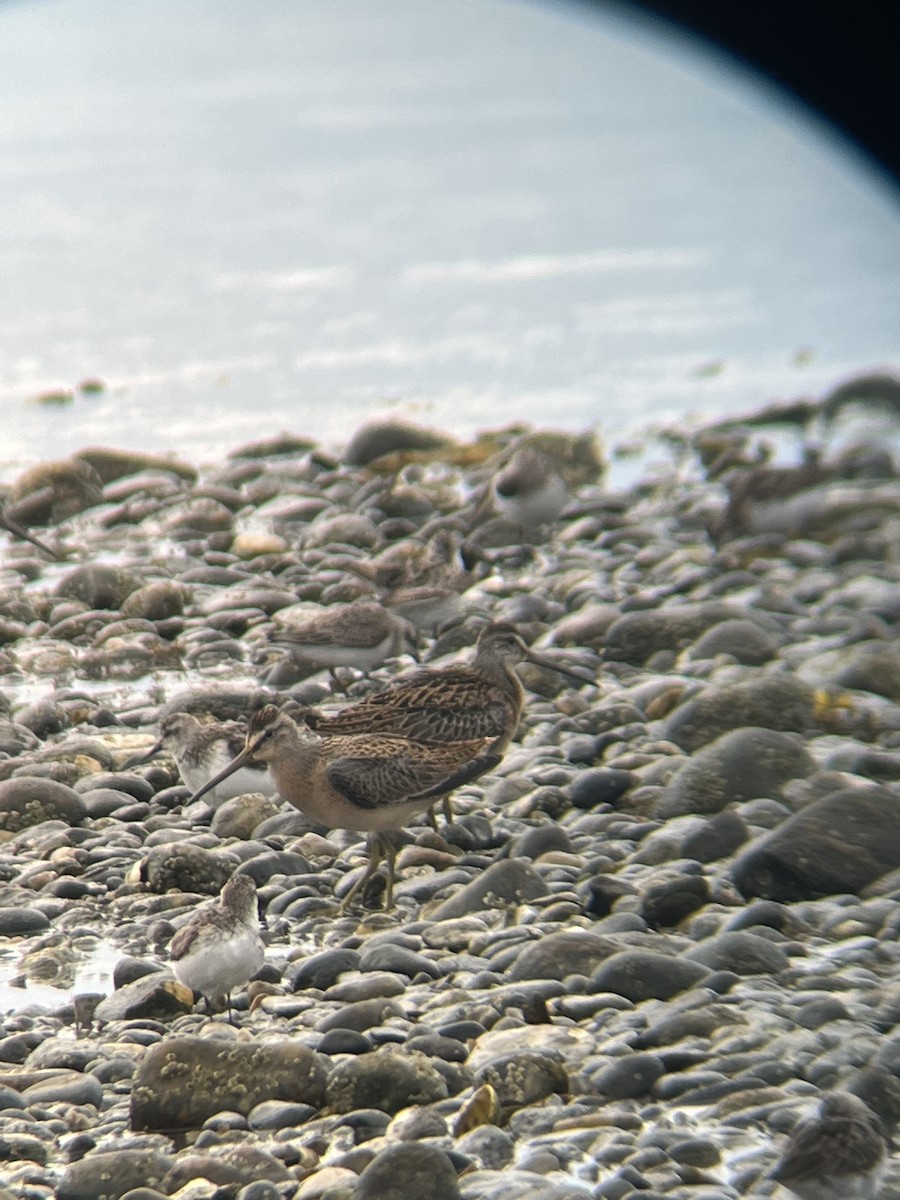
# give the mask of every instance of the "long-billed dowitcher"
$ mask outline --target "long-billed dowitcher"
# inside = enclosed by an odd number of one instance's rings
[[[280,797],[304,812],[312,821],[332,827],[369,833],[369,863],[341,903],[342,912],[375,872],[382,857],[387,863],[386,907],[392,906],[395,848],[386,833],[402,828],[411,817],[424,811],[433,801],[492,769],[501,760],[491,737],[478,737],[445,745],[427,745],[401,737],[381,733],[323,736],[269,704],[250,717],[244,750],[191,798],[197,799],[250,759],[267,763]]]
[[[594,684],[593,677],[531,650],[511,623],[496,622],[485,625],[479,634],[472,663],[421,669],[407,678],[399,680],[330,716],[319,713],[307,714],[307,720],[319,733],[337,734],[388,733],[427,744],[444,744],[485,737],[494,739],[497,751],[504,751],[515,733],[524,707],[525,691],[514,667],[525,660],[566,675],[583,684]]]
[[[329,717],[315,711],[305,717],[316,730],[327,735],[375,733],[388,733],[428,744],[446,744],[482,737],[493,738],[495,751],[503,753],[516,732],[524,708],[525,691],[514,667],[525,660],[567,675],[582,684],[594,684],[593,676],[571,669],[530,649],[512,624],[497,622],[484,626],[477,639],[474,660],[469,664],[419,670]],[[451,816],[447,801],[444,815]]]
[[[248,981],[262,966],[265,951],[259,928],[256,885],[248,874],[235,874],[223,887],[219,897],[202,903],[176,932],[170,943],[168,952],[176,978],[195,993],[203,995],[209,1010],[212,1000],[225,999],[231,1016],[230,996],[233,989]]]
[[[149,761],[165,750],[174,757],[183,781],[193,791],[199,789],[233,760],[246,745],[246,726],[238,722],[202,721],[188,712],[171,712],[160,720],[158,739],[148,750],[127,760],[123,769],[129,769]],[[248,762],[213,790],[215,800],[220,802],[248,792],[261,792],[266,795],[274,795],[274,785],[265,765]]]
[[[284,610],[275,618],[280,630],[272,640],[275,645],[289,646],[304,658],[318,666],[329,668],[333,674],[336,668],[343,666],[354,667],[366,673],[407,649],[416,650],[416,633],[409,623],[396,616],[376,601],[358,600],[347,604],[337,604],[289,621],[290,610]]]
[[[801,1123],[793,1132],[778,1164],[769,1176],[802,1200],[876,1200],[887,1159],[887,1143],[879,1120],[863,1101],[850,1092],[828,1092],[822,1100],[817,1116]]]

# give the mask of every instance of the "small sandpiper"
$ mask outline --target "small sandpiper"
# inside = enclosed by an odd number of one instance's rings
[[[313,821],[327,826],[369,833],[369,864],[340,904],[342,913],[374,874],[382,857],[387,863],[386,908],[391,908],[396,847],[388,835],[457,787],[474,780],[498,764],[501,757],[488,736],[439,745],[429,745],[382,733],[322,737],[303,722],[299,724],[273,705],[266,705],[250,718],[245,748],[233,761],[191,798],[198,799],[250,758],[267,763],[281,798],[302,811]]]
[[[145,763],[166,750],[174,757],[183,781],[192,791],[196,791],[234,759],[246,743],[246,727],[238,722],[202,721],[190,713],[174,711],[161,719],[158,740],[145,752],[129,759],[122,769],[128,769]],[[265,764],[247,763],[212,790],[213,802],[218,804],[236,796],[251,792],[260,792],[267,796],[274,795],[274,785]]]
[[[548,457],[535,447],[526,444],[518,447],[493,477],[490,484],[490,494],[495,511],[524,528],[536,528],[553,522],[561,515],[570,498],[568,488]]]
[[[879,1120],[863,1101],[849,1092],[836,1091],[825,1095],[821,1102],[817,1116],[799,1124],[791,1135],[779,1162],[769,1176],[802,1200],[877,1200],[887,1157],[887,1143]]]
[[[412,626],[376,601],[359,600],[344,604],[337,604],[290,619],[290,609],[276,615],[276,622],[281,628],[273,643],[280,646],[288,646],[303,658],[320,667],[327,667],[333,674],[337,667],[353,667],[367,674],[389,658],[417,649],[417,635]]]
[[[265,947],[260,935],[256,885],[249,874],[235,874],[223,887],[219,897],[202,903],[176,932],[169,945],[169,956],[176,978],[193,992],[204,997],[209,1012],[214,1001],[225,1000],[231,1020],[231,992],[246,982],[263,966]]]

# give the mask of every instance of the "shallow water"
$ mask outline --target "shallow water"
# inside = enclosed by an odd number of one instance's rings
[[[856,369],[900,363],[896,337],[900,267],[900,205],[866,165],[809,119],[696,44],[610,9],[494,0],[400,0],[250,4],[181,0],[121,5],[112,0],[30,0],[0,6],[0,301],[4,332],[0,363],[0,471],[100,443],[211,460],[240,443],[290,429],[335,446],[370,416],[392,412],[462,434],[513,421],[617,433],[661,417],[749,410],[772,398],[819,392]],[[99,395],[76,390],[86,377],[104,382]],[[47,390],[63,390],[63,404],[35,403]]]

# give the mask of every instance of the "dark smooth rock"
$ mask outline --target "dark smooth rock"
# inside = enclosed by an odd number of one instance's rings
[[[153,1019],[164,1020],[192,1011],[194,997],[190,989],[179,983],[167,972],[159,972],[140,977],[118,988],[109,996],[100,1002],[94,1012],[94,1020],[103,1023],[119,1020]]]
[[[718,813],[729,804],[761,797],[781,798],[783,785],[790,780],[810,775],[817,766],[798,737],[769,728],[745,727],[722,735],[686,761],[666,786],[656,805],[656,815],[664,819],[691,813]]]
[[[647,950],[624,950],[609,956],[592,975],[590,981],[590,991],[594,993],[611,992],[636,1002],[652,998],[665,1000],[693,986],[710,973],[705,966],[682,957],[678,958]]]
[[[316,1024],[317,1031],[323,1034],[335,1029],[343,1029],[364,1032],[384,1023],[389,1017],[399,1018],[404,1015],[402,1009],[387,998],[380,996],[341,1005],[336,1011],[325,1014]]]
[[[547,935],[538,941],[526,944],[507,973],[507,977],[512,980],[550,979],[560,981],[573,974],[586,974],[617,951],[617,944],[611,940],[583,930],[573,929]]]
[[[695,947],[685,952],[685,958],[714,970],[729,970],[741,975],[766,974],[778,974],[790,965],[789,957],[781,947],[763,937],[748,931],[735,931],[725,933],[703,940]]]
[[[7,937],[14,937],[27,936],[50,928],[50,922],[47,916],[39,910],[25,907],[20,908],[2,907],[0,911],[0,936]]]
[[[225,1109],[246,1115],[263,1100],[284,1100],[320,1107],[325,1094],[326,1061],[300,1043],[284,1040],[262,1044],[218,1042],[191,1036],[174,1036],[148,1048],[135,1075],[131,1099],[131,1123],[134,1130],[160,1130],[198,1127],[209,1117]]]
[[[419,973],[424,973],[434,978],[440,978],[441,971],[434,961],[406,947],[392,944],[388,942],[383,942],[377,945],[363,949],[360,959],[359,969],[365,972],[382,971],[391,972],[412,978]]]
[[[708,628],[724,620],[742,615],[733,608],[723,603],[715,602],[672,605],[668,607],[638,610],[625,613],[614,621],[607,631],[604,648],[607,659],[640,665],[660,650],[676,650],[686,647]]]
[[[361,1173],[352,1193],[352,1200],[426,1200],[460,1200],[460,1193],[456,1172],[447,1154],[438,1148],[415,1142],[405,1142],[387,1148],[379,1153]]]
[[[757,896],[788,903],[837,893],[858,893],[882,875],[900,867],[900,825],[897,821],[898,795],[884,786],[842,789],[810,804],[771,832],[753,842],[735,861],[731,874],[735,886],[746,897]]]
[[[681,844],[680,850],[682,857],[696,860],[702,863],[716,862],[731,855],[750,838],[750,830],[741,816],[736,812],[727,809],[716,814],[700,828],[687,835]]]
[[[237,873],[248,874],[258,886],[264,885],[275,875],[293,876],[307,874],[310,870],[309,861],[300,854],[287,851],[272,851],[274,852],[255,855],[242,863]]]
[[[641,897],[641,915],[650,927],[656,929],[671,928],[677,925],[687,916],[705,905],[710,899],[709,883],[703,875],[679,872],[671,875],[658,874]]]
[[[699,660],[713,657],[719,654],[726,654],[747,665],[762,665],[777,656],[779,642],[751,619],[733,618],[716,624],[700,637],[689,649],[688,657]]]
[[[359,969],[360,955],[358,951],[344,947],[324,950],[305,959],[291,969],[288,979],[289,988],[295,992],[310,988],[323,991],[334,984],[343,973]]]
[[[99,1109],[103,1096],[103,1090],[99,1081],[91,1074],[85,1074],[76,1070],[60,1070],[58,1074],[41,1080],[23,1089],[22,1096],[27,1105],[35,1105],[40,1106],[55,1103],[63,1103],[75,1105],[92,1105]]]
[[[806,732],[814,727],[814,693],[812,687],[792,674],[759,672],[744,680],[718,685],[710,685],[678,707],[664,723],[661,735],[691,753],[727,731],[750,726],[785,731]]]
[[[840,687],[863,690],[886,697],[896,703],[900,703],[900,652],[894,645],[880,641],[862,643],[852,649],[852,658],[836,672],[833,682]]]
[[[319,1053],[328,1055],[345,1054],[363,1054],[371,1050],[373,1044],[370,1038],[363,1033],[355,1030],[337,1027],[331,1029],[322,1036],[316,1047]]]
[[[448,1097],[449,1091],[443,1076],[425,1055],[405,1054],[385,1047],[369,1054],[339,1062],[328,1076],[326,1096],[328,1106],[333,1112],[348,1113],[360,1108],[375,1108],[392,1115],[411,1105],[430,1104]]]
[[[569,788],[569,798],[572,805],[579,809],[591,809],[603,804],[615,805],[616,801],[635,785],[639,778],[633,772],[616,768],[590,768],[578,773]]]
[[[38,776],[23,775],[0,782],[0,831],[15,833],[46,821],[59,820],[70,826],[77,826],[85,819],[87,812],[83,799],[74,789],[64,784]]]
[[[592,1087],[601,1095],[610,1099],[628,1099],[646,1095],[655,1083],[665,1072],[665,1067],[660,1057],[653,1054],[637,1052],[628,1054],[614,1060],[591,1076]]]

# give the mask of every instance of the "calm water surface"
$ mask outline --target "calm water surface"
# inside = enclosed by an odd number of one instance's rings
[[[696,46],[609,10],[503,0],[272,0],[263,5],[213,0],[20,0],[0,5],[0,472],[96,443],[166,451],[204,462],[245,441],[289,429],[337,446],[364,420],[389,412],[464,434],[513,420],[617,434],[652,419],[748,409],[773,398],[818,392],[859,368],[899,364],[900,212],[896,196],[822,129]],[[106,391],[59,407],[37,404],[34,397],[94,376]]]

